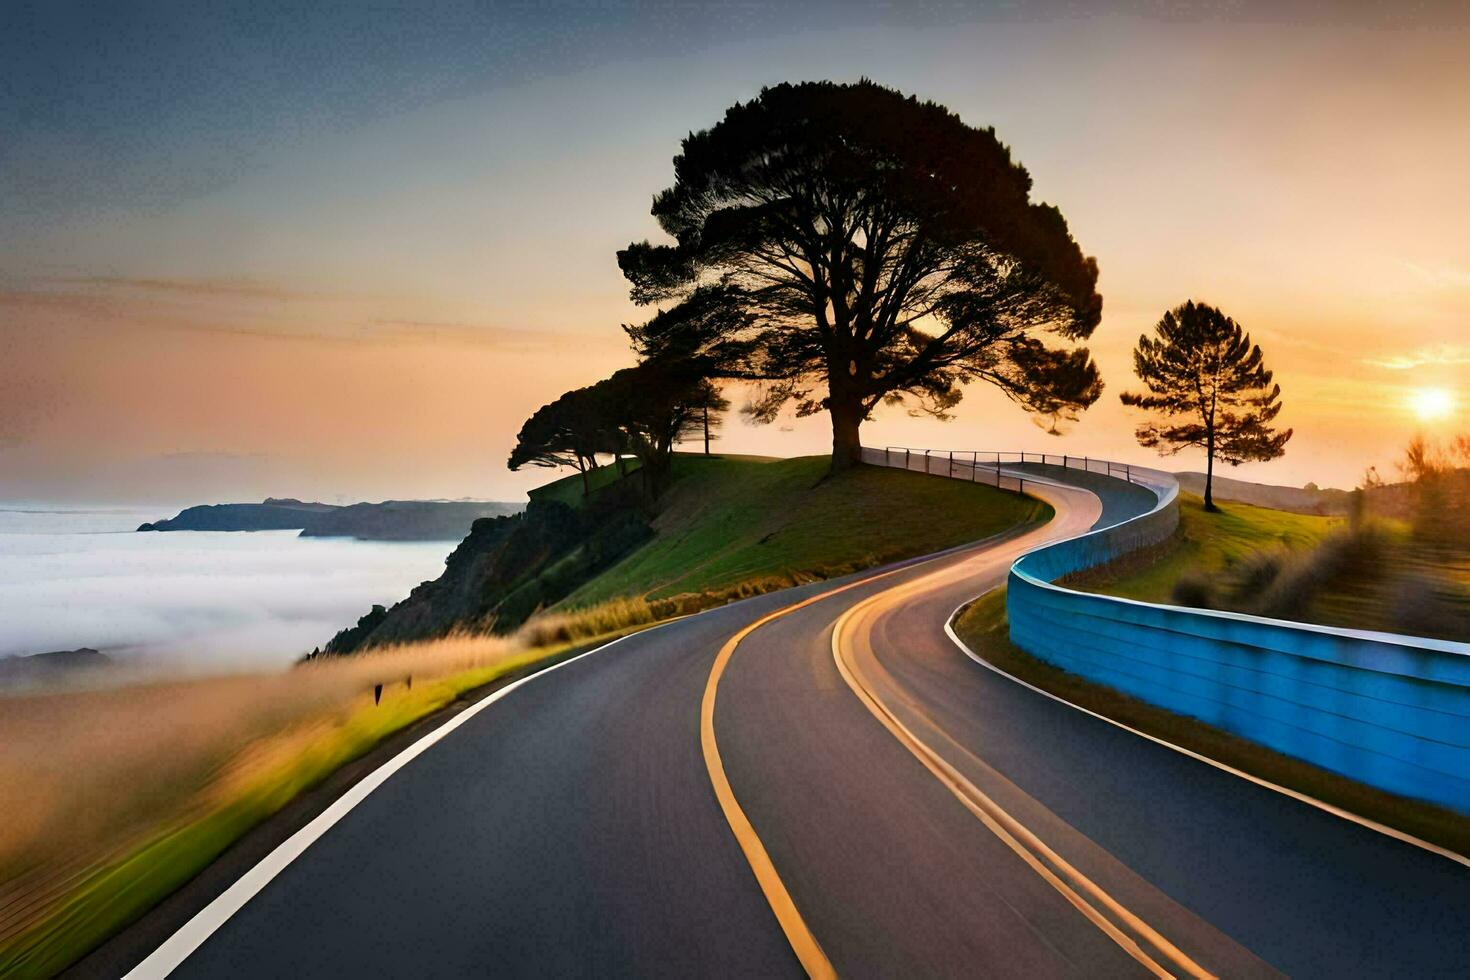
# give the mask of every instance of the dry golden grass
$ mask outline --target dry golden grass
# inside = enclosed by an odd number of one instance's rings
[[[629,597],[614,599],[592,605],[548,612],[528,622],[517,635],[533,645],[573,644],[692,614],[743,599],[774,591],[850,574],[869,566],[861,563],[824,568],[819,571],[764,576],[745,580],[729,587],[682,593],[664,598]]]
[[[384,649],[362,657],[317,661],[283,673],[212,678],[102,690],[6,698],[0,711],[0,785],[25,788],[23,792],[6,794],[0,829],[0,882],[61,857],[108,851],[118,842],[189,806],[260,740],[348,709],[380,683],[402,685],[411,674],[426,680],[492,665],[526,649],[520,642],[493,638],[459,638],[418,646]]]
[[[581,610],[537,617],[513,637],[466,636],[375,650],[351,657],[318,659],[287,671],[0,698],[0,865],[0,975],[46,975],[64,967],[184,882],[248,829],[377,743],[469,690],[581,644],[623,633],[666,617],[639,600],[617,600]],[[381,704],[374,701],[374,686],[382,684]]]

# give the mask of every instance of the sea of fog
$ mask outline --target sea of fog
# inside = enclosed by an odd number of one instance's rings
[[[200,673],[281,667],[321,644],[377,603],[392,604],[419,582],[439,576],[453,542],[365,542],[349,539],[297,537],[297,531],[136,533],[135,527],[172,511],[128,508],[58,509],[22,504],[0,504],[0,657],[93,647],[129,665]]]

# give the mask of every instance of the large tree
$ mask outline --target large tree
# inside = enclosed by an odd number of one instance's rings
[[[1199,447],[1206,452],[1205,509],[1213,511],[1212,478],[1216,458],[1235,466],[1247,461],[1265,461],[1281,456],[1293,430],[1278,430],[1270,426],[1281,410],[1280,387],[1264,364],[1263,353],[1239,324],[1215,307],[1191,300],[1165,313],[1155,328],[1156,337],[1140,336],[1134,355],[1135,371],[1148,391],[1122,393],[1122,403],[1156,413],[1159,417],[1141,424],[1136,433],[1140,444],[1170,455],[1189,447]]]
[[[654,198],[652,213],[673,244],[634,243],[617,255],[636,302],[666,305],[660,314],[628,331],[641,356],[700,357],[715,376],[761,382],[753,415],[767,421],[792,400],[800,415],[831,413],[834,470],[860,460],[860,426],[880,402],[907,402],[912,410],[946,418],[968,382],[989,381],[1028,410],[1068,418],[1095,401],[1102,387],[1088,351],[1070,345],[1089,336],[1100,319],[1096,262],[1082,254],[1056,207],[1030,201],[1031,178],[990,129],[971,128],[947,109],[863,80],[855,84],[780,84],[733,108],[712,128],[688,135],[674,161],[675,183]]]

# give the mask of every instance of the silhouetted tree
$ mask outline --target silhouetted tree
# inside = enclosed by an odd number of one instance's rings
[[[1122,403],[1160,414],[1163,418],[1142,424],[1135,433],[1141,445],[1172,455],[1187,447],[1203,447],[1207,457],[1204,503],[1206,510],[1216,510],[1212,496],[1213,465],[1216,458],[1235,466],[1247,461],[1265,461],[1281,456],[1293,430],[1275,430],[1270,425],[1281,409],[1279,385],[1273,383],[1273,373],[1265,367],[1261,350],[1237,322],[1211,306],[1190,301],[1165,313],[1155,328],[1157,337],[1140,336],[1134,355],[1135,370],[1148,392],[1121,394]]]
[[[1051,347],[1046,334],[1074,342],[1090,335],[1100,318],[1096,262],[1081,253],[1056,207],[1030,202],[1031,179],[990,129],[971,128],[947,109],[866,81],[781,84],[731,108],[714,127],[685,137],[675,163],[675,184],[654,198],[652,213],[675,244],[634,243],[617,254],[635,302],[675,304],[628,333],[641,356],[699,358],[711,375],[763,383],[751,414],[767,422],[793,399],[801,416],[827,409],[832,421],[834,470],[860,459],[860,426],[879,402],[909,402],[912,410],[945,418],[969,382],[987,380],[1027,409],[1069,418],[1095,401],[1102,389],[1098,373],[1086,349]]]
[[[549,467],[572,466],[582,475],[584,497],[590,492],[590,473],[597,468],[598,453],[616,452],[618,448],[607,406],[603,402],[604,393],[594,387],[572,390],[537,410],[522,426],[508,461],[508,468],[514,471],[525,465]]]
[[[687,361],[674,362],[649,362],[618,371],[595,387],[602,393],[603,403],[611,407],[611,418],[624,435],[627,446],[638,459],[647,497],[652,500],[662,493],[671,466],[673,446],[676,442],[703,433],[708,412],[717,413],[711,421],[718,426],[718,413],[728,408],[728,403],[709,380],[703,377],[701,366]]]
[[[628,454],[639,460],[646,495],[650,501],[661,493],[671,464],[672,448],[676,442],[704,433],[707,449],[710,430],[717,429],[729,404],[705,374],[705,367],[695,360],[650,361],[618,372],[594,385],[570,391],[538,410],[523,425],[507,464],[512,471],[526,465],[553,467],[570,466],[581,472],[584,497],[590,492],[590,475],[597,467],[599,454],[612,454],[618,459],[621,476],[627,474],[621,459]]]

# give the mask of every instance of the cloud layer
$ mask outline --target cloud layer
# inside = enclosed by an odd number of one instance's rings
[[[374,603],[395,602],[421,581],[439,575],[450,543],[382,543],[296,537],[295,531],[242,533],[131,533],[131,526],[159,515],[149,510],[57,511],[0,510],[0,608],[6,609],[0,656],[92,646],[125,661],[164,664],[198,672],[282,667],[357,619]]]

